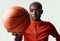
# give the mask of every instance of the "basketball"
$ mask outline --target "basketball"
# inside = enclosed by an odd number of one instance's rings
[[[27,10],[20,6],[15,6],[11,7],[11,8],[6,16],[6,17],[7,18],[3,19],[3,23],[7,31],[10,32],[15,33],[13,32],[20,33],[25,31],[23,30],[25,30],[29,27],[30,23],[30,18],[29,14]]]

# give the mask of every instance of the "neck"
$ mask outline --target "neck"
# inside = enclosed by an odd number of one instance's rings
[[[30,20],[37,21],[41,21],[41,19],[34,20],[32,19]]]

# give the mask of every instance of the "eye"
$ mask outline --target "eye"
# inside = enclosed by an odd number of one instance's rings
[[[30,12],[33,12],[32,8],[31,10],[30,8]]]

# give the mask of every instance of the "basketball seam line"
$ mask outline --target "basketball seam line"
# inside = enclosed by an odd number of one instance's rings
[[[10,30],[14,29],[18,27],[18,25],[22,24],[22,22],[26,19],[27,15],[24,20],[15,26],[14,28],[10,29]]]
[[[21,33],[22,35],[23,33],[25,28],[28,24],[27,23]],[[27,20],[27,22],[28,22],[28,21]]]
[[[19,16],[14,16],[9,18],[18,18],[26,14],[23,14]]]

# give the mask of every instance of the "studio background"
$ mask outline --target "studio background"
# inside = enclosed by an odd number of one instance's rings
[[[10,34],[12,33],[8,33],[4,27],[3,24],[3,19],[6,14],[6,13],[8,10],[8,8],[9,10],[11,6],[17,6],[15,5],[20,6],[21,6],[28,10],[29,10],[29,7],[30,3],[35,2],[33,1],[38,1],[42,4],[43,8],[43,13],[41,19],[45,21],[50,21],[53,25],[54,23],[54,25],[56,28],[59,34],[60,34],[60,0],[0,0],[0,41],[14,41],[14,39],[15,37]],[[55,39],[51,36],[49,36],[49,41],[55,41]]]

